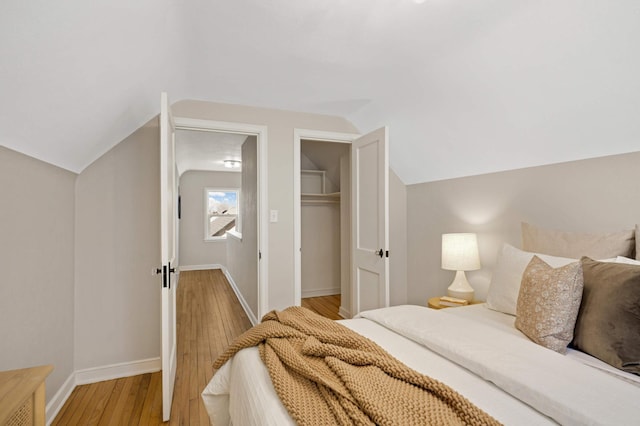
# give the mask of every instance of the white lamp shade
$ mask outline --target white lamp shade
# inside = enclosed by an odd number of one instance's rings
[[[477,235],[474,233],[451,233],[442,235],[442,262],[441,267],[446,270],[465,271],[477,270],[481,268],[477,240]]]

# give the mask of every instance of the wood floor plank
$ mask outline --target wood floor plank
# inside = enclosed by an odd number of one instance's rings
[[[339,314],[340,302],[340,295],[328,295],[330,296],[325,296],[302,299],[301,305],[317,313],[330,319],[336,320],[343,319]]]
[[[109,425],[115,412],[115,408],[117,404],[119,396],[123,388],[127,378],[120,378],[122,379],[117,379],[106,406],[98,424],[100,426]]]
[[[151,426],[152,411],[154,403],[154,399],[158,393],[160,389],[161,373],[157,372],[151,374],[148,390],[146,394],[141,408],[139,426]]]
[[[86,425],[97,425],[99,422],[103,414],[110,397],[116,384],[117,380],[109,380],[107,381],[99,382],[96,391],[96,398],[93,405],[92,410],[86,421]]]
[[[83,408],[77,410],[73,410],[65,419],[63,424],[69,423],[70,424],[79,424],[85,413],[93,408],[88,405],[91,398],[90,392],[93,390],[89,387],[84,385],[84,389],[79,392],[77,397],[78,405]]]
[[[118,379],[76,387],[54,420],[52,425],[129,425],[154,426],[162,424],[193,426],[208,425],[208,417],[200,396],[202,391],[213,375],[212,363],[226,348],[230,342],[252,326],[224,275],[220,270],[202,271],[181,271],[176,297],[177,315],[177,369],[170,422],[162,423],[162,387],[161,372]]]
[[[137,424],[139,419],[134,419],[132,414],[134,409],[135,402],[138,394],[141,390],[141,386],[144,376],[144,375],[132,376],[132,385],[127,396],[121,419],[121,424]]]

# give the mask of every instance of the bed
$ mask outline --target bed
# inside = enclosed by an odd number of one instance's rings
[[[487,303],[434,311],[422,306],[404,305],[363,312],[354,319],[339,321],[343,325],[372,340],[408,367],[448,385],[499,422],[508,425],[545,425],[550,424],[583,425],[637,425],[640,418],[640,363],[627,361],[628,352],[612,362],[606,355],[597,357],[576,348],[581,348],[574,340],[573,331],[586,325],[591,314],[584,305],[594,298],[593,281],[601,269],[609,272],[623,270],[633,278],[615,291],[631,302],[629,317],[622,330],[626,344],[637,345],[640,335],[639,262],[624,258],[595,261],[589,258],[579,260],[525,252],[505,244],[495,270]],[[267,370],[261,359],[256,346],[240,351],[219,369],[203,391],[202,397],[212,425],[284,425],[295,424],[276,393]],[[518,323],[523,316],[522,296],[534,259],[546,259],[545,264],[554,271],[569,268],[579,269],[581,283],[577,309],[571,325],[572,336],[561,350],[554,350],[524,332],[527,324]],[[573,289],[562,294],[575,304],[576,294]],[[638,352],[634,349],[630,355],[637,361]],[[620,311],[613,303],[609,310]],[[609,339],[616,331],[605,333]]]

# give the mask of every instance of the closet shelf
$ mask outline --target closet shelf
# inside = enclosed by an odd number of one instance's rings
[[[311,193],[301,193],[301,200],[302,204],[331,204],[340,203],[340,192],[336,192],[332,193],[325,194]]]

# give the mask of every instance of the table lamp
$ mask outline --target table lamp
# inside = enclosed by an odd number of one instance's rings
[[[474,292],[465,275],[465,271],[477,270],[481,268],[478,249],[477,236],[475,233],[451,233],[442,235],[442,269],[456,271],[456,276],[447,290],[448,296],[471,301],[473,300]]]

